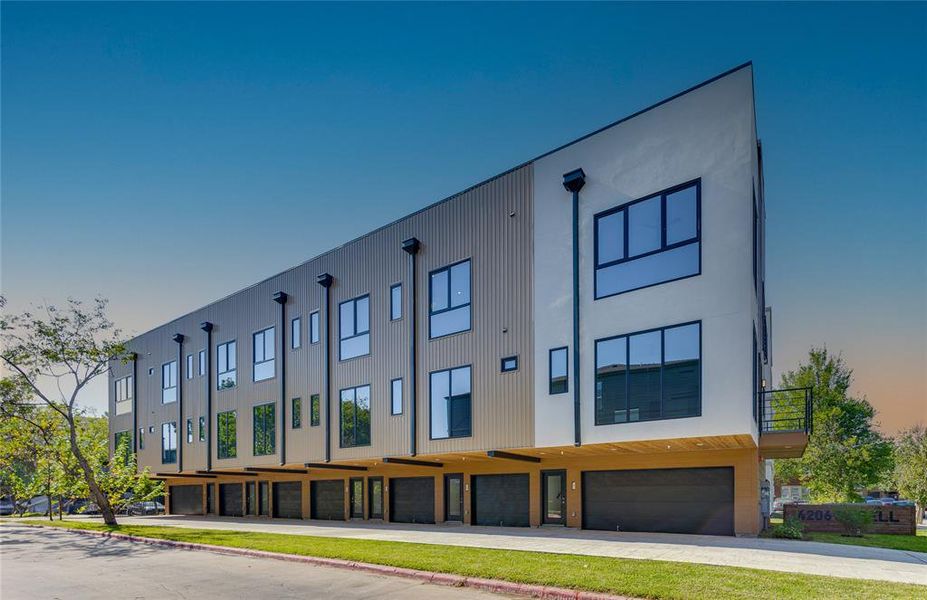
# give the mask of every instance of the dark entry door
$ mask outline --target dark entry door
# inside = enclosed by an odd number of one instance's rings
[[[215,484],[211,483],[206,484],[206,492],[207,514],[215,514],[216,507],[215,506]]]
[[[220,484],[220,515],[225,516],[243,516],[243,487],[241,483],[229,483],[227,484]]]
[[[445,521],[458,522],[463,522],[463,474],[449,474],[445,476],[445,486],[444,490],[445,502]]]
[[[368,477],[369,519],[383,519],[384,515],[383,508],[383,477]]]
[[[274,482],[273,487],[273,517],[280,518],[298,519],[302,518],[302,483],[298,481],[290,482]]]
[[[590,529],[723,535],[733,535],[734,493],[734,473],[731,467],[703,468],[603,471],[584,472],[582,478],[583,528]]]
[[[435,523],[435,486],[433,477],[416,477],[412,478],[390,478],[389,496],[390,506],[390,520],[394,522],[415,523]]]
[[[542,522],[545,524],[565,524],[566,512],[566,472],[562,470],[554,471],[542,471]]]
[[[311,481],[310,502],[310,513],[312,519],[333,520],[344,520],[344,480]]]
[[[505,475],[480,475],[471,477],[472,493],[472,523],[478,525],[507,526],[526,527],[530,525],[529,516],[529,474],[507,474]]]
[[[363,478],[350,478],[350,517],[353,519],[364,519],[364,482]]]
[[[203,512],[202,485],[176,485],[169,488],[170,494],[170,510],[171,514],[184,515],[201,515]]]

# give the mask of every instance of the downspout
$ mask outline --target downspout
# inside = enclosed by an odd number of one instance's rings
[[[286,307],[285,307],[288,297],[286,293],[279,291],[273,295],[274,302],[278,303],[280,307],[280,318],[281,322],[280,331],[280,386],[280,465],[283,466],[286,462],[286,354]]]
[[[409,256],[409,293],[411,301],[409,320],[410,351],[409,360],[409,387],[410,391],[409,400],[410,434],[410,455],[414,457],[417,453],[417,402],[416,385],[417,375],[416,368],[417,344],[416,319],[417,315],[416,286],[416,256],[420,248],[420,243],[417,238],[413,237],[402,242],[402,248]]]
[[[324,462],[331,462],[331,440],[330,389],[331,346],[330,323],[330,288],[334,280],[330,274],[324,273],[317,276],[317,282],[322,288],[322,305],[324,316],[324,342],[321,395],[320,404],[320,412],[323,398],[325,406],[325,455]]]
[[[183,368],[184,366],[182,352],[184,336],[178,333],[171,338],[177,343],[178,353],[177,361],[178,365],[177,374],[177,395],[178,417],[177,427],[174,432],[177,437],[177,469],[178,473],[183,472],[183,445],[186,439],[185,432],[185,424],[183,416],[183,381],[184,377]]]
[[[579,192],[585,184],[585,174],[581,168],[567,173],[563,175],[563,187],[572,194],[572,255],[573,289],[572,299],[573,317],[573,385],[575,446],[581,446],[581,408],[580,385],[580,284],[579,261]]]
[[[137,457],[138,449],[138,417],[137,410],[138,406],[137,393],[137,368],[138,354],[134,352],[129,354],[129,358],[132,362],[132,413],[133,433],[132,437],[133,441],[133,452]]]
[[[212,438],[211,431],[213,422],[212,417],[212,413],[211,354],[212,338],[211,333],[213,329],[213,323],[205,321],[200,324],[200,329],[206,333],[206,339],[205,360],[206,366],[205,387],[206,409],[206,443],[207,447],[206,454],[206,470],[210,472],[212,464]]]

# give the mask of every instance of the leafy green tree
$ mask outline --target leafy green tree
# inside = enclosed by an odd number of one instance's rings
[[[893,480],[901,497],[915,502],[917,506],[917,514],[919,519],[927,505],[927,429],[923,426],[915,426],[898,435],[895,440],[895,467],[893,475]]]
[[[814,429],[802,458],[777,460],[775,466],[777,481],[798,480],[810,490],[813,502],[847,502],[860,500],[858,489],[878,484],[892,469],[892,446],[874,427],[875,410],[867,400],[851,396],[849,390],[852,380],[852,371],[844,362],[842,356],[830,354],[826,348],[811,348],[807,361],[794,370],[784,374],[781,379],[781,388],[812,387],[814,396],[813,415]]]

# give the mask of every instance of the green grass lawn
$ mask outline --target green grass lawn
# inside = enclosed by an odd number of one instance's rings
[[[707,600],[722,598],[754,600],[758,597],[796,600],[844,598],[924,598],[927,592],[926,586],[858,580],[676,562],[626,559],[370,540],[345,539],[289,534],[277,534],[154,526],[120,526],[113,529],[101,523],[78,521],[49,522],[30,520],[19,522],[37,525],[113,531],[146,537],[320,557],[335,558],[430,571],[595,591],[645,598]]]
[[[845,537],[838,533],[808,533],[808,538],[813,541],[839,544],[886,548],[909,551],[923,552],[927,553],[927,530],[919,530],[916,536],[903,535],[867,534],[863,537]]]

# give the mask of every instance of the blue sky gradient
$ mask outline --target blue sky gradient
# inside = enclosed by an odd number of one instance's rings
[[[857,374],[856,390],[874,402],[887,431],[927,418],[927,4],[434,4],[2,3],[2,15],[2,289],[14,311],[36,302],[103,295],[111,299],[113,317],[124,329],[137,333],[279,271],[748,60],[754,61],[759,133],[764,145],[768,204],[768,303],[774,307],[775,370],[792,368],[813,343],[842,352]],[[103,387],[91,403],[102,409]]]

